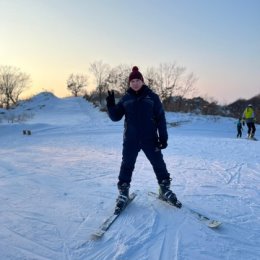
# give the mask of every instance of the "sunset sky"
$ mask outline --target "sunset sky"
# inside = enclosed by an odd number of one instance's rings
[[[71,73],[90,74],[89,67],[90,63],[101,60],[113,67],[122,64],[137,65],[141,72],[152,66],[157,66],[161,63],[176,63],[181,66],[185,66],[189,72],[193,72],[198,78],[196,86],[198,90],[197,94],[203,97],[211,97],[222,103],[228,103],[240,98],[249,98],[260,93],[260,0],[254,0],[83,0],[0,0],[0,65],[8,65],[20,68],[24,72],[31,76],[31,84],[30,93],[34,94],[44,90],[48,90],[61,97],[68,94],[66,87],[66,80]]]

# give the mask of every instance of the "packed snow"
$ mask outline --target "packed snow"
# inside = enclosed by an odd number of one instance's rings
[[[135,191],[138,195],[100,240],[93,241],[90,236],[113,211],[118,192],[116,186],[121,160],[123,121],[113,123],[105,112],[101,112],[90,103],[79,97],[58,98],[50,93],[41,93],[30,100],[22,103],[16,108],[8,111],[0,110],[0,205],[0,259],[7,260],[130,260],[225,260],[256,260],[260,258],[260,142],[247,140],[245,126],[242,139],[236,139],[236,119],[219,117],[177,113],[166,113],[169,137],[169,146],[163,152],[165,161],[172,178],[172,188],[182,203],[187,206],[222,222],[218,229],[210,229],[198,220],[191,214],[165,204],[155,198],[147,195],[149,191],[158,192],[158,186],[151,165],[141,151],[136,164],[130,191]],[[24,135],[22,130],[30,130],[32,135]],[[257,124],[256,138],[260,130]]]

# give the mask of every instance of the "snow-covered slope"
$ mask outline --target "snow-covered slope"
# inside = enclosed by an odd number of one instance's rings
[[[131,190],[138,192],[138,196],[119,218],[100,241],[90,241],[90,235],[113,210],[117,194],[116,183],[121,160],[123,122],[114,123],[103,113],[81,98],[70,98],[60,99],[48,93],[41,93],[30,101],[22,104],[11,112],[16,114],[27,113],[31,115],[26,122],[8,123],[3,118],[0,127],[0,205],[0,259],[105,260],[142,260],[197,259],[201,260],[226,259],[260,259],[260,195],[259,191],[260,175],[260,142],[245,140],[245,130],[243,139],[236,139],[236,120],[228,118],[208,117],[185,114],[167,113],[167,120],[169,124],[169,146],[163,153],[169,171],[173,179],[173,189],[184,204],[224,223],[218,230],[212,230],[202,224],[191,215],[166,205],[147,195],[148,191],[157,191],[158,186],[151,166],[141,151],[136,164]],[[32,136],[22,135],[22,129],[32,130]]]

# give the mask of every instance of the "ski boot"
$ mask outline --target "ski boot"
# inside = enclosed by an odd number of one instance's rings
[[[173,205],[177,207],[177,208],[181,208],[182,207],[182,203],[179,201],[178,200],[175,194],[170,189],[170,183],[171,179],[164,179],[159,185],[159,198],[163,200],[168,202],[168,203]]]
[[[254,135],[255,134],[251,133],[249,134],[248,135],[248,139],[252,139],[251,140],[253,139],[254,141]]]
[[[129,192],[130,184],[126,183],[121,183],[123,184],[118,184],[119,195],[116,201],[116,205],[114,214],[119,214],[125,207],[126,206],[129,199]]]
[[[253,140],[257,140],[254,135],[254,133],[251,133],[251,137],[249,137]]]

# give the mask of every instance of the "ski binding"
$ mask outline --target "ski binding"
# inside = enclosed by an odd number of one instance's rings
[[[128,199],[127,203],[123,209],[119,212],[115,212],[107,218],[104,221],[99,227],[96,232],[94,232],[91,236],[92,240],[96,240],[102,238],[103,236],[106,232],[111,226],[119,216],[132,201],[133,201],[137,194],[136,193],[132,193],[131,195],[130,193],[129,200]]]

